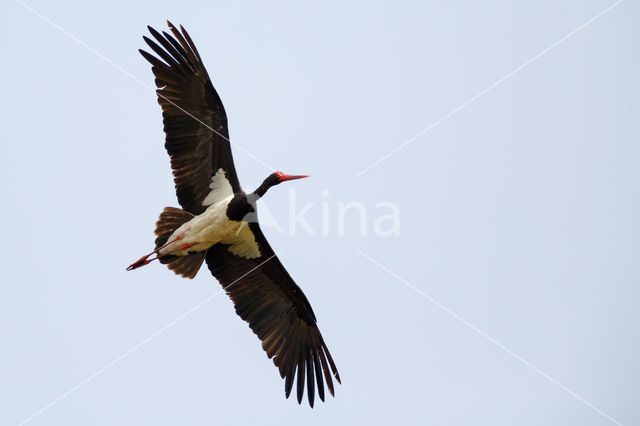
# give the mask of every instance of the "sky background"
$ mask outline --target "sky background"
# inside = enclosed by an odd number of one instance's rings
[[[356,2],[302,5],[297,2],[123,1],[99,2],[24,0],[31,7],[87,45],[74,40],[14,0],[0,4],[2,59],[2,218],[0,312],[0,424],[59,425],[318,425],[357,424],[380,425],[581,425],[640,424],[640,318],[637,307],[640,281],[640,4],[630,0],[621,3],[527,65],[520,67],[616,2],[612,1],[508,1]],[[314,203],[305,217],[312,227],[321,230],[323,201],[329,210],[329,235],[310,236],[299,226],[294,235],[266,227],[267,237],[310,300],[343,379],[334,397],[312,409],[284,398],[284,384],[247,325],[237,317],[230,302],[218,284],[205,268],[193,281],[181,279],[157,263],[131,273],[124,268],[152,248],[154,223],[163,207],[177,205],[149,66],[138,53],[147,24],[164,29],[166,18],[189,29],[226,107],[236,165],[243,187],[251,192],[271,170],[310,174],[312,178],[288,184],[300,205]],[[372,231],[380,202],[393,202],[400,211],[400,235],[381,237]],[[266,200],[270,212],[286,231],[290,213],[289,190],[283,185],[270,191]],[[347,216],[346,235],[337,235],[338,203],[358,202],[367,208],[367,235],[362,237],[354,210]],[[357,174],[435,122],[440,123],[363,175]]]

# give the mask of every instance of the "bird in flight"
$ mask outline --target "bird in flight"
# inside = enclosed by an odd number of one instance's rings
[[[182,277],[193,278],[205,260],[209,269],[233,301],[237,313],[260,339],[268,357],[272,359],[285,383],[285,396],[289,397],[296,377],[297,399],[300,404],[306,387],[309,404],[313,407],[315,391],[324,402],[324,381],[330,393],[334,395],[333,377],[340,383],[338,371],[316,323],[316,318],[308,300],[281,263],[267,241],[258,224],[256,203],[271,187],[286,181],[308,177],[303,175],[289,175],[278,171],[270,174],[254,192],[247,194],[242,190],[235,169],[230,146],[226,112],[190,36],[182,26],[178,29],[167,21],[171,34],[148,28],[155,41],[145,36],[144,40],[157,56],[138,50],[152,66],[166,137],[165,147],[169,154],[178,201],[182,208],[166,207],[156,223],[155,249],[129,266],[127,270],[137,269],[156,259]]]

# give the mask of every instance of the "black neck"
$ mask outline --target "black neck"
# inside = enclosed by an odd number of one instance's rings
[[[253,193],[257,198],[261,198],[271,187],[280,183],[279,178],[275,172],[266,178],[263,182]]]
[[[265,181],[255,190],[253,194],[254,194],[258,197],[256,198],[261,198],[268,190],[272,185]]]

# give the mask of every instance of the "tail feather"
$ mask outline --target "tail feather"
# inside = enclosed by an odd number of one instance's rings
[[[207,250],[196,252],[183,256],[176,256],[172,255],[160,256],[158,259],[161,263],[166,264],[168,268],[178,275],[191,279],[195,277],[201,266],[205,258]]]
[[[181,209],[170,207],[166,207],[161,214],[156,224],[155,234],[157,235],[155,242],[156,250],[166,244],[169,238],[176,229],[193,218],[192,214]],[[194,278],[203,263],[206,253],[206,251],[196,252],[183,256],[168,255],[158,256],[158,260],[162,263],[167,265],[169,269],[173,271],[178,275],[188,278]]]
[[[157,236],[155,243],[157,249],[166,243],[170,235],[183,224],[195,217],[190,213],[178,208],[170,207],[165,207],[158,220],[156,223],[155,235]]]

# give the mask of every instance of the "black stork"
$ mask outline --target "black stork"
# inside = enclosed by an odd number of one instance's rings
[[[330,393],[334,395],[332,376],[340,383],[338,371],[319,330],[310,303],[283,266],[268,243],[258,224],[256,202],[268,189],[285,181],[307,177],[276,172],[270,174],[253,193],[247,194],[241,189],[232,157],[225,109],[210,79],[192,39],[182,26],[178,29],[168,21],[172,35],[148,28],[155,41],[142,37],[158,58],[143,50],[138,50],[152,66],[166,137],[165,148],[169,153],[178,201],[182,209],[166,207],[156,223],[155,250],[129,266],[127,270],[139,268],[156,259],[182,277],[193,278],[204,261],[234,303],[236,312],[262,341],[262,347],[273,361],[285,382],[285,394],[288,399],[297,374],[297,401],[301,403],[306,385],[309,404],[313,407],[316,388],[320,399],[324,402],[324,380]]]

